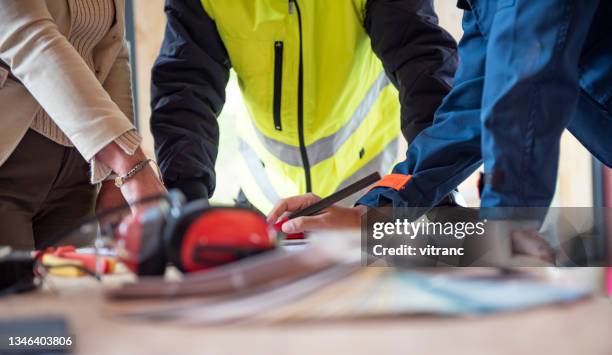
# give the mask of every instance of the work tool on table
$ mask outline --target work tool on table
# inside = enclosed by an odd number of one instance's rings
[[[86,274],[90,274],[94,275],[99,273],[108,274],[113,272],[115,267],[115,262],[114,258],[106,256],[100,256],[95,254],[83,253],[78,252],[75,246],[63,246],[55,248],[49,248],[42,252],[41,259],[43,266],[47,267],[50,273],[58,276],[71,277],[75,277],[82,276]]]
[[[373,184],[381,179],[379,172],[375,172],[338,191],[303,209],[295,212],[288,217],[278,222],[274,225],[275,229],[280,232],[284,223],[292,219],[305,216],[310,216],[318,214],[323,210]],[[288,234],[285,239],[303,239],[304,237],[303,233]]]

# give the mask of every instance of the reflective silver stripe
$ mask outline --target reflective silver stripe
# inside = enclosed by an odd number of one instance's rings
[[[262,192],[269,201],[274,205],[280,200],[280,197],[271,183],[262,164],[260,159],[252,148],[242,139],[238,136],[238,149],[242,155],[252,176]]]
[[[375,171],[379,172],[382,176],[389,171],[397,159],[399,143],[399,138],[396,138],[387,145],[381,152],[353,174],[342,182],[336,190],[339,190],[368,175]],[[268,178],[265,170],[261,163],[261,161],[254,150],[242,139],[238,136],[238,149],[241,153],[255,181],[265,196],[272,204],[276,204],[281,198]],[[341,205],[352,206],[357,199],[363,195],[363,193],[357,193],[345,200]]]
[[[381,72],[366,94],[362,101],[345,125],[333,134],[318,140],[307,146],[306,149],[311,167],[333,156],[359,127],[364,121],[380,94],[390,82],[384,72]],[[267,150],[280,160],[289,165],[300,167],[302,166],[302,160],[299,147],[289,145],[268,137],[258,130],[253,123],[254,129],[258,137]]]
[[[339,190],[376,171],[383,177],[392,167],[397,161],[399,145],[399,138],[395,139],[386,146],[383,151],[373,158],[365,165],[358,170],[352,175],[343,181],[336,190]],[[363,190],[350,196],[338,204],[347,207],[352,207],[359,198],[364,195],[368,188]]]

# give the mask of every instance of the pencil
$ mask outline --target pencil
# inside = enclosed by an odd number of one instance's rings
[[[316,214],[325,209],[342,200],[371,185],[381,179],[380,175],[377,171],[344,188],[334,193],[312,205],[294,213],[288,217],[288,220],[299,217],[306,216],[310,216]]]

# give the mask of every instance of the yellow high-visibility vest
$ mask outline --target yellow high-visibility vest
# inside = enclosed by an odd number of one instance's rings
[[[381,62],[372,50],[370,40],[364,28],[365,0],[201,0],[204,9],[214,21],[228,53],[250,116],[240,118],[237,124],[238,146],[246,168],[240,179],[240,184],[248,200],[265,214],[280,198],[310,192],[324,197],[344,186],[374,171],[386,173],[397,160],[400,128],[400,107],[396,90],[385,75]]]

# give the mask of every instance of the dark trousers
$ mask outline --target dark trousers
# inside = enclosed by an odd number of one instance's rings
[[[0,245],[8,245],[16,249],[24,250],[47,247],[66,229],[74,225],[79,219],[93,215],[97,188],[89,183],[89,166],[76,149],[62,146],[33,131],[29,130],[7,161],[0,166]]]

